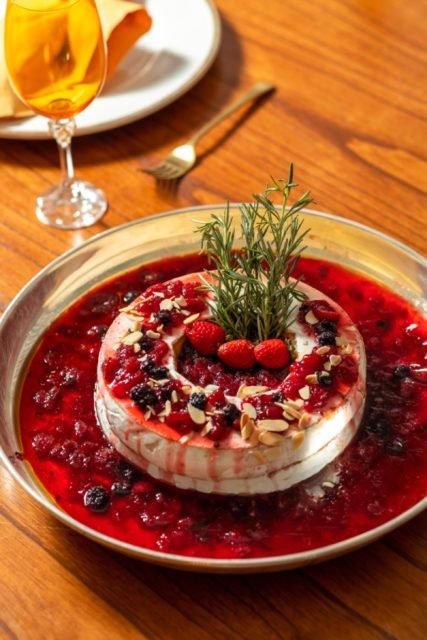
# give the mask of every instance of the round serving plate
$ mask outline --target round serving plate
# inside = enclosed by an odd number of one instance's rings
[[[91,529],[72,518],[59,508],[41,486],[26,463],[14,455],[21,448],[16,408],[22,373],[29,356],[43,333],[60,314],[86,292],[101,282],[135,267],[164,257],[198,251],[200,239],[193,233],[198,222],[208,219],[212,213],[222,210],[224,206],[204,206],[173,211],[129,223],[101,234],[65,254],[46,267],[23,288],[6,310],[0,322],[0,406],[0,457],[11,474],[32,497],[63,523],[84,535],[112,549],[146,561],[186,570],[213,572],[252,572],[288,569],[319,562],[356,549],[373,541],[411,519],[427,507],[427,496],[400,515],[377,527],[362,534],[334,544],[294,554],[252,559],[217,559],[184,556],[153,551],[116,540]],[[305,228],[310,229],[306,237],[307,255],[326,259],[367,275],[398,293],[427,316],[427,260],[396,240],[363,225],[327,214],[308,210],[303,212]],[[234,226],[239,223],[239,205],[230,205]]]

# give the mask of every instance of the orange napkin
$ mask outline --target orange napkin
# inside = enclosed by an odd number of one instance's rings
[[[107,80],[111,77],[120,61],[127,52],[141,36],[150,29],[152,21],[145,9],[139,4],[126,0],[96,0],[102,24],[104,36],[106,40],[108,53]],[[0,118],[16,118],[29,116],[33,114],[16,97],[10,87],[7,77],[7,73],[4,56],[0,54]],[[3,26],[0,24],[0,32],[3,33]]]

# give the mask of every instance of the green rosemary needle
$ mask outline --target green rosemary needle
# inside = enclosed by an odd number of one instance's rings
[[[254,195],[254,202],[241,206],[240,240],[243,245],[241,250],[233,250],[236,237],[228,205],[222,215],[213,215],[210,221],[201,225],[198,230],[201,234],[202,248],[209,256],[215,266],[214,279],[204,284],[203,288],[213,293],[213,300],[210,304],[214,320],[224,328],[228,339],[246,338],[255,341],[284,336],[296,304],[304,299],[304,294],[297,289],[297,281],[291,277],[300,255],[305,248],[302,243],[307,231],[301,231],[302,222],[297,213],[311,203],[310,192],[306,192],[289,206],[288,202],[292,189],[299,186],[293,182],[293,167],[291,163],[288,179],[272,180],[262,195]],[[277,207],[270,197],[274,194],[279,194],[281,202]]]

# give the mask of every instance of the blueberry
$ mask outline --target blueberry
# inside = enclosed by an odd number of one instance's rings
[[[125,292],[123,296],[123,301],[125,304],[129,304],[135,300],[140,294],[140,291],[132,290],[128,290],[130,291]]]
[[[335,334],[337,333],[337,323],[331,320],[326,319],[322,319],[314,325],[313,326],[314,329],[317,334],[322,334],[320,333],[329,332]]]
[[[318,335],[318,344],[322,346],[331,345],[335,345],[336,343],[336,338],[335,333],[334,333],[330,331],[326,331],[321,333]]]
[[[169,371],[167,367],[158,367],[154,366],[149,370],[149,374],[151,378],[158,380],[164,379],[168,378],[169,374]]]
[[[391,325],[390,321],[386,319],[380,319],[376,321],[376,323],[377,327],[385,330],[389,329]]]
[[[154,317],[157,322],[159,322],[164,326],[170,324],[171,320],[171,315],[170,311],[166,310],[160,310],[154,314]]]
[[[129,483],[123,482],[116,482],[112,484],[111,488],[111,492],[115,495],[121,497],[128,496],[131,492],[131,487]]]
[[[320,371],[316,372],[316,374],[317,380],[320,386],[328,387],[332,385],[332,378],[330,374],[328,372],[324,371]]]
[[[189,403],[193,406],[198,409],[203,410],[205,409],[207,403],[207,399],[206,395],[202,392],[198,392],[196,393],[192,393],[189,398]]]
[[[399,456],[405,454],[406,446],[404,440],[401,438],[397,437],[392,440],[386,443],[385,448],[387,453],[394,456]]]
[[[396,378],[401,380],[410,376],[410,370],[408,366],[404,365],[400,365],[396,366],[393,372],[393,376]]]
[[[390,428],[383,418],[378,418],[376,419],[371,419],[365,426],[365,430],[368,434],[384,438],[388,436],[390,432]]]
[[[83,500],[85,506],[95,513],[101,513],[105,512],[108,508],[110,504],[110,498],[108,492],[101,486],[92,486],[85,492]]]
[[[140,346],[143,351],[148,352],[153,348],[154,342],[151,338],[144,336],[139,342]]]
[[[233,404],[228,404],[224,406],[223,411],[224,419],[226,423],[226,424],[231,425],[234,421],[235,419],[239,417],[240,413],[240,412],[237,407]]]
[[[157,397],[155,392],[148,385],[144,384],[138,384],[132,388],[129,393],[130,398],[142,409],[144,409],[150,406],[157,404]]]

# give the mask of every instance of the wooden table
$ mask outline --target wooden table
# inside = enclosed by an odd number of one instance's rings
[[[79,232],[61,232],[41,226],[32,212],[36,195],[58,180],[57,150],[52,142],[0,141],[0,243],[1,269],[0,307],[2,311],[28,279],[63,252],[106,229],[140,217],[183,206],[245,200],[264,186],[270,176],[285,177],[290,159],[295,163],[298,182],[312,189],[318,209],[356,220],[390,234],[421,252],[426,251],[427,171],[427,3],[396,0],[283,0],[233,2],[218,0],[224,34],[219,54],[208,74],[185,96],[153,116],[118,130],[75,140],[74,149],[77,171],[107,191],[111,209],[100,224]],[[423,515],[369,547],[339,559],[303,570],[267,575],[221,577],[185,574],[157,568],[115,554],[67,529],[43,511],[0,468],[2,492],[0,519],[0,637],[36,640],[126,638],[206,640],[309,638],[422,640],[427,637],[427,514]],[[163,157],[164,153],[260,78],[276,82],[278,91],[249,112],[239,113],[210,134],[201,146],[201,160],[193,171],[174,187],[160,185],[138,168]]]

